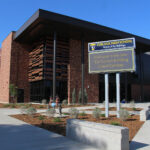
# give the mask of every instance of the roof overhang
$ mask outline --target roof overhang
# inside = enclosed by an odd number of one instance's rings
[[[118,38],[122,38],[135,37],[136,40],[139,44],[146,45],[150,46],[150,40],[128,33],[114,29],[100,25],[86,21],[81,20],[63,15],[39,9],[24,23],[22,27],[17,31],[16,32],[14,36],[14,40],[28,42],[30,42],[43,35],[48,35],[53,32],[55,31],[59,33],[64,33],[64,35],[67,35],[72,38],[84,38],[89,41],[91,40],[91,42],[94,41],[102,39],[103,40],[110,40]]]

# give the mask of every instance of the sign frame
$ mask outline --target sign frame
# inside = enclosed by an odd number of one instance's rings
[[[92,42],[88,43],[88,52],[90,53],[94,53],[95,52],[109,50],[118,49],[133,48],[135,49],[136,48],[135,39],[133,36],[132,38],[128,38],[120,39],[112,40],[104,41]],[[93,44],[107,43],[111,43],[116,42],[125,41],[126,40],[133,40],[133,45],[132,46],[128,46],[127,48],[127,46],[121,47],[116,47],[106,48],[102,48],[98,50],[99,49],[91,51],[90,49],[90,45]],[[108,45],[111,46],[111,45],[112,44]],[[116,45],[118,44],[113,44]]]
[[[131,49],[132,48],[128,49],[127,48],[123,49],[118,49],[114,50],[113,48],[113,50],[103,51],[97,51],[93,53],[89,53],[88,56],[88,63],[89,61],[88,70],[89,74],[94,74],[99,73],[103,74],[108,73],[112,73],[121,72],[119,73],[124,72],[135,72],[136,70],[136,61],[135,52],[133,48]],[[105,53],[110,52],[121,52],[122,51],[132,51],[132,62],[133,66],[132,64],[133,67],[130,69],[124,69],[114,70],[110,71],[112,70],[97,71],[91,71],[90,66],[90,55],[95,54]]]

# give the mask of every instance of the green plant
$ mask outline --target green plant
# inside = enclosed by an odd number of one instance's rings
[[[43,105],[39,105],[38,108],[44,108],[44,106]]]
[[[79,112],[79,110],[75,108],[70,108],[69,111],[70,117],[73,118],[78,118]]]
[[[63,113],[63,115],[69,115],[69,113]]]
[[[53,108],[49,109],[47,109],[46,113],[49,118],[51,117],[55,117],[54,116],[56,112],[57,111]]]
[[[17,96],[17,88],[14,84],[10,84],[9,87],[9,92],[11,97],[13,98],[12,101],[14,103]]]
[[[31,107],[29,107],[26,112],[27,112],[28,115],[32,117],[33,117],[33,116],[37,111],[35,108]]]
[[[26,106],[21,106],[20,109],[21,114],[26,114],[27,113],[27,109]]]
[[[76,102],[76,91],[74,87],[72,94],[72,103],[75,104]]]
[[[22,106],[25,106],[25,104],[23,103],[19,103],[15,105],[20,107]]]
[[[120,109],[119,113],[120,117],[121,120],[126,121],[124,120],[128,119],[129,113],[128,111],[124,109]]]
[[[27,108],[32,107],[32,104],[27,104],[25,105]]]
[[[97,107],[93,110],[92,114],[94,118],[99,119],[101,115],[101,111],[99,107],[98,109]]]
[[[16,108],[16,104],[10,104],[11,109],[12,108]]]
[[[83,111],[78,115],[82,116],[86,116],[86,115],[85,111]]]
[[[86,88],[84,90],[84,104],[87,104],[88,98],[88,96]]]
[[[10,107],[10,104],[3,104],[3,107],[7,108]]]
[[[131,100],[130,105],[131,108],[135,108],[135,101],[133,100]]]
[[[132,108],[134,112],[135,111],[138,110],[134,107]]]
[[[63,105],[67,105],[68,103],[68,102],[65,98],[62,102]]]
[[[105,114],[102,114],[99,116],[104,117],[105,117]]]
[[[55,118],[53,118],[53,122],[61,122],[61,119],[57,117]]]
[[[81,105],[82,101],[82,96],[81,89],[79,90],[78,99],[78,103],[80,103]]]
[[[117,122],[111,122],[111,125],[120,126],[121,126],[121,124]]]

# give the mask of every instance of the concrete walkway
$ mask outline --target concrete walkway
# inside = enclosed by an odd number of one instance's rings
[[[133,139],[131,143],[130,144],[130,150],[150,150],[150,117],[144,124],[142,127]]]
[[[14,114],[18,112],[18,110],[12,109],[0,109],[0,149],[3,150],[78,150],[76,149],[83,150],[97,150],[97,149],[84,144],[78,143],[69,139],[65,137],[48,131],[34,126],[28,124],[24,122],[8,116],[8,114]]]
[[[15,114],[19,114],[21,110],[17,109],[1,108],[0,111],[0,149],[5,150],[78,150],[76,149],[83,150],[97,150],[97,149],[71,140],[65,137],[48,131],[28,124],[24,122],[8,116],[8,115]],[[139,131],[134,138],[130,144],[130,150],[150,150],[150,119],[148,120],[147,120]],[[94,106],[91,106],[87,107],[79,107],[78,109],[81,111],[85,109],[90,109],[94,108]],[[146,107],[150,104],[149,103],[145,104],[142,104],[136,107],[148,108]],[[68,108],[64,108],[63,111],[66,112],[68,111]],[[45,110],[38,110],[38,112],[45,112]],[[115,104],[111,104],[111,106],[115,106]],[[102,106],[98,105],[96,106],[100,107]]]

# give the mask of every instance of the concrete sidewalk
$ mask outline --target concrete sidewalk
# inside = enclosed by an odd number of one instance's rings
[[[142,127],[133,139],[131,143],[130,144],[130,150],[150,150],[150,117],[144,124]]]
[[[0,149],[3,150],[78,150],[76,149],[83,150],[97,150],[97,149],[84,144],[78,143],[69,139],[65,137],[48,131],[34,126],[28,124],[24,122],[8,116],[5,114],[9,113],[10,114],[11,113],[0,109]],[[14,113],[15,113],[15,110],[10,110]]]

